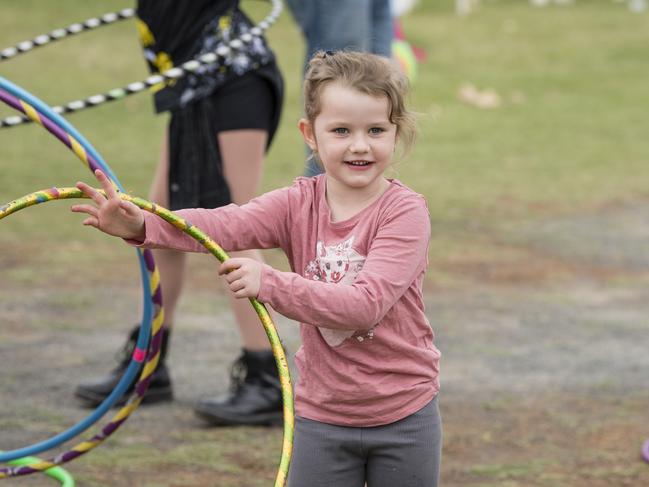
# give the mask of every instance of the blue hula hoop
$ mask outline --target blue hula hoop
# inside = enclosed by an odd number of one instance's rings
[[[88,416],[68,429],[48,439],[23,448],[0,452],[0,461],[4,463],[24,457],[38,454],[56,447],[80,434],[99,421],[124,393],[135,380],[142,364],[132,358],[123,376],[111,394]],[[83,147],[97,162],[102,170],[112,179],[121,191],[123,188],[117,178],[98,152],[94,148],[73,126],[39,99],[0,76],[0,88],[17,98],[23,100],[31,105],[66,132],[75,137]],[[153,313],[153,306],[152,299],[149,293],[150,281],[145,260],[141,252],[135,251],[138,255],[144,302],[140,330],[136,345],[140,349],[147,350],[151,333],[151,325]]]

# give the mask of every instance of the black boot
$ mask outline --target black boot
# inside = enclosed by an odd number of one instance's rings
[[[119,363],[107,376],[90,382],[79,384],[76,388],[74,395],[83,401],[85,406],[92,407],[99,406],[114,389],[129,365],[139,332],[139,325],[131,331],[127,341],[119,355]],[[169,337],[169,331],[164,328],[160,352],[160,358],[157,366],[151,377],[151,381],[141,403],[153,403],[171,400],[173,396],[170,377],[165,362]],[[132,393],[140,374],[141,369],[125,393],[114,405],[118,406],[125,404],[128,398]]]
[[[283,423],[283,408],[281,388],[274,357],[271,351],[263,351],[253,352],[244,349],[242,355],[232,364],[230,391],[216,398],[209,398],[199,401],[195,408],[196,414],[210,424],[224,426],[249,425],[278,425]]]

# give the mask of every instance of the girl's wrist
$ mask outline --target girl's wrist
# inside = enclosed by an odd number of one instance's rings
[[[146,240],[146,230],[145,221],[143,220],[139,228],[133,232],[132,236],[127,237],[123,237],[127,240],[142,243]]]

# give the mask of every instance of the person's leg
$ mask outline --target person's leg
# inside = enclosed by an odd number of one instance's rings
[[[348,50],[369,52],[371,45],[371,0],[313,0],[317,11],[313,21],[318,24],[314,31],[318,38],[309,38],[309,54],[313,55],[317,50]]]
[[[371,41],[370,52],[390,58],[392,57],[392,43],[394,35],[394,20],[391,9],[391,0],[372,0],[371,27]]]
[[[348,50],[369,52],[391,58],[391,45],[393,37],[393,19],[389,0],[311,0],[310,15],[301,15],[300,24],[307,42],[307,61],[317,50]]]
[[[265,332],[256,313],[247,299],[237,299],[229,292],[231,303],[243,344],[243,352],[233,366],[230,391],[217,397],[204,398],[196,404],[195,411],[198,416],[213,425],[280,425],[283,417],[281,388],[273,354]],[[244,204],[258,193],[268,134],[266,130],[256,129],[225,130],[218,134],[219,147],[225,178],[228,183],[233,204]],[[241,252],[231,252],[229,256],[244,256],[262,261],[261,253],[257,250]]]
[[[362,446],[361,429],[333,425],[296,417],[295,425],[294,444],[288,480],[288,487],[330,487],[334,486],[349,487],[363,487],[365,483],[365,457]],[[396,482],[392,487],[402,485]]]
[[[287,4],[297,24],[305,39],[313,32],[313,23],[316,12],[315,5],[317,2],[313,0],[287,0]]]
[[[404,487],[438,487],[442,439],[442,426],[438,406],[437,397],[426,406],[417,412],[397,422],[388,425],[363,429],[363,443],[368,450],[367,473],[367,487],[392,487],[397,485]]]
[[[311,177],[316,176],[324,172],[322,166],[316,161],[311,152],[309,147],[305,145],[306,157],[307,155],[306,167],[304,175],[307,177]]]
[[[234,130],[218,133],[219,146],[223,163],[224,175],[230,188],[232,202],[238,205],[244,204],[257,195],[259,189],[267,139],[267,131],[255,129],[251,130]],[[244,347],[250,351],[270,350],[269,341],[257,315],[247,299],[237,299],[229,292],[231,305],[235,316]],[[247,257],[262,261],[261,253],[257,250],[230,253],[232,257]]]

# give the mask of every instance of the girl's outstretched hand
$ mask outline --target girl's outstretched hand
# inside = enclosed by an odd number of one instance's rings
[[[256,260],[242,257],[243,258],[231,258],[222,263],[219,270],[219,274],[223,275],[228,284],[230,289],[237,298],[256,298],[259,293],[261,281],[262,263]]]
[[[71,206],[71,211],[90,215],[83,221],[84,225],[92,226],[110,235],[132,240],[145,241],[145,233],[144,217],[141,209],[132,203],[121,199],[116,190],[108,178],[101,170],[97,169],[94,174],[106,194],[106,198],[96,189],[82,182],[78,182],[75,186],[92,200],[95,204],[79,204]]]

